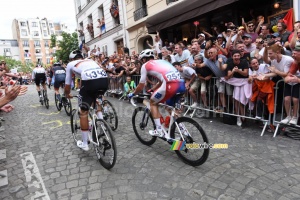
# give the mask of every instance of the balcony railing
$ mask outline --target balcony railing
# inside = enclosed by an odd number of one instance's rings
[[[179,1],[177,0],[166,0],[167,5],[173,2]]]
[[[135,11],[134,12],[134,20],[136,21],[148,15],[147,10],[147,5],[145,5]]]

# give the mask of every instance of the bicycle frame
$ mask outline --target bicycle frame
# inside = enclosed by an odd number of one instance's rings
[[[177,128],[179,131],[181,137],[183,141],[185,141],[182,131],[181,131],[179,126],[175,119],[176,109],[175,107],[167,105],[167,104],[160,103],[157,105],[162,107],[169,108],[173,111],[171,111],[169,127],[167,131],[162,125],[162,129],[165,135],[169,138],[174,141],[178,141],[174,138],[170,138],[171,125],[172,125],[174,121]],[[146,109],[145,110],[142,120],[143,123],[145,119],[145,117],[147,117],[147,120],[145,124],[149,123],[148,122],[149,117],[145,115],[151,113],[150,106],[149,98],[145,96],[143,97],[137,96],[135,97],[131,98],[138,98],[136,97],[142,98],[144,99],[143,104],[144,104]],[[132,101],[131,103],[135,106],[136,106]],[[145,101],[147,102],[144,102]]]

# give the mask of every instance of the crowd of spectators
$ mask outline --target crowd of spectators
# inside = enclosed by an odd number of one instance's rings
[[[162,59],[166,60],[175,66],[186,80],[186,86],[188,93],[192,98],[191,107],[196,107],[203,106],[209,109],[213,105],[215,110],[222,112],[229,112],[229,110],[238,115],[242,116],[246,115],[245,110],[259,110],[255,114],[256,119],[262,119],[264,114],[261,108],[266,106],[267,113],[274,114],[274,85],[280,80],[284,80],[289,83],[285,85],[282,95],[279,93],[277,101],[284,105],[285,111],[285,117],[281,122],[297,125],[298,121],[299,89],[298,79],[300,75],[298,62],[300,54],[300,21],[295,22],[293,32],[288,31],[286,24],[280,20],[275,28],[264,22],[264,17],[258,15],[257,20],[246,22],[243,21],[241,26],[236,25],[231,22],[226,23],[226,27],[222,32],[220,28],[213,27],[211,31],[203,31],[195,38],[190,41],[180,41],[175,44],[166,40],[163,43],[158,31],[155,36],[153,45],[147,40],[148,47],[154,50],[157,59]],[[96,47],[92,50],[88,50],[88,56],[107,69],[111,80],[111,88],[110,92],[120,94],[124,93],[124,85],[128,76],[131,80],[138,81],[137,75],[140,75],[141,63],[138,59],[138,55],[134,50],[130,55],[128,51],[119,55],[115,52],[113,55],[107,56]],[[208,85],[212,80],[218,96],[217,107],[209,102],[207,98]],[[241,126],[245,120],[243,117],[237,117],[237,125]],[[232,104],[231,108],[227,108],[229,100]],[[150,78],[148,84],[153,84]]]
[[[11,73],[8,68],[5,61],[3,60],[1,61],[0,62],[0,77],[1,81],[0,92],[0,110],[4,112],[10,112],[14,109],[14,105],[8,104],[18,97],[19,96],[25,94],[27,90],[27,86],[21,86],[20,83],[22,84],[22,74],[16,73]]]

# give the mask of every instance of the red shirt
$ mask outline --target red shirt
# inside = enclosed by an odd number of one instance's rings
[[[299,69],[300,72],[300,63],[298,64],[294,62],[293,62],[290,67],[289,72],[289,73],[293,75],[296,74],[296,73]]]

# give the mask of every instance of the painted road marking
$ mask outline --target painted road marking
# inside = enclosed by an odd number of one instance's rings
[[[57,126],[54,126],[49,129],[53,129],[63,126],[63,124],[61,120],[56,120],[54,121],[47,122],[41,123],[44,125],[53,123],[57,123]]]
[[[31,199],[37,199],[50,200],[50,198],[48,194],[43,181],[37,165],[34,157],[32,153],[33,152],[27,152],[19,155],[22,157],[22,164],[24,169],[26,181],[28,184],[28,188],[35,188],[35,189],[31,191],[36,191],[32,194],[31,195]]]
[[[39,113],[37,114],[49,116],[51,115],[55,115],[60,113],[60,111],[56,112],[48,113]]]

